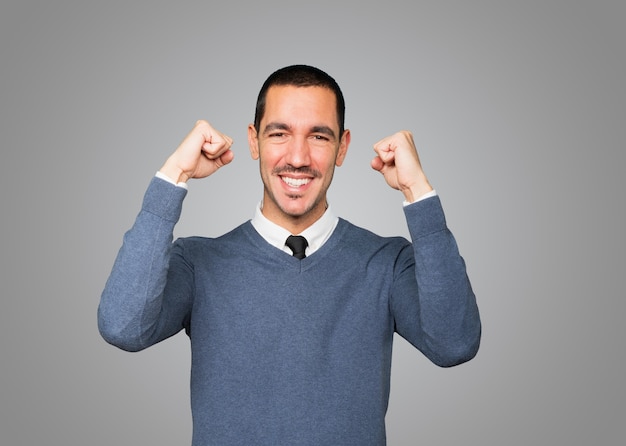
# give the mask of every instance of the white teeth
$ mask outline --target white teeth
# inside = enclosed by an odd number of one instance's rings
[[[308,184],[311,180],[312,179],[306,178],[297,179],[288,177],[282,177],[282,180],[287,184],[292,187],[299,187]]]

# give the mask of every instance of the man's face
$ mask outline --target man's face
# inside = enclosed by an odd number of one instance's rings
[[[264,185],[263,214],[272,221],[288,229],[301,231],[320,218],[326,208],[326,192],[332,180],[335,166],[341,166],[348,148],[351,133],[347,130],[340,136],[334,93],[329,89],[320,87],[271,86],[267,93],[265,111],[261,120],[258,134],[252,123],[247,130],[252,158],[260,160],[260,173]]]

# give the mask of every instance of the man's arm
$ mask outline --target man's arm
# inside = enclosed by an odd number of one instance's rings
[[[481,334],[481,323],[475,296],[466,272],[466,267],[453,235],[447,226],[439,197],[432,197],[407,206],[404,210],[412,242],[401,254],[398,260],[397,273],[392,294],[392,310],[395,320],[396,331],[421,351],[434,363],[443,367],[458,365],[473,358],[478,351]]]
[[[145,194],[142,207],[131,229],[127,231],[102,294],[98,311],[98,326],[101,334],[106,341],[127,351],[137,351],[145,348],[180,331],[186,316],[186,308],[191,298],[191,294],[182,292],[187,288],[184,281],[180,280],[178,299],[166,298],[164,291],[167,279],[172,248],[173,230],[179,216],[187,190],[155,177],[151,182]],[[176,277],[183,278],[179,272]]]
[[[398,259],[397,272],[392,297],[391,308],[395,318],[397,332],[420,350],[435,364],[445,367],[453,366],[468,361],[477,354],[481,335],[481,324],[476,300],[454,237],[447,227],[441,203],[438,196],[421,199],[433,191],[423,171],[411,132],[402,131],[375,143],[374,149],[377,155],[372,162],[372,167],[383,174],[387,183],[393,188],[402,191],[409,204],[404,209],[412,242],[412,246],[407,246]]]
[[[132,228],[126,234],[101,297],[98,313],[98,325],[101,334],[106,341],[128,351],[141,350],[174,334],[182,329],[189,314],[193,293],[193,270],[184,260],[182,243],[172,244],[174,227],[180,216],[183,201],[187,190],[155,176],[146,192],[141,209]],[[190,178],[204,178],[234,159],[230,148],[232,140],[216,131],[205,121],[198,121],[176,150],[168,159],[159,172],[176,183],[185,182]]]

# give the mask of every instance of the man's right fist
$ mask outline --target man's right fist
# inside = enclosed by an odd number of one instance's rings
[[[203,178],[212,174],[220,168],[233,160],[234,155],[230,148],[233,142],[232,138],[217,131],[206,120],[199,120],[159,171],[175,182],[186,182],[191,178]]]

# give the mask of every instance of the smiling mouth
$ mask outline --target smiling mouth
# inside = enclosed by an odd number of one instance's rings
[[[310,178],[293,178],[284,176],[280,176],[281,180],[289,186],[292,187],[301,187],[311,182],[313,180]]]

